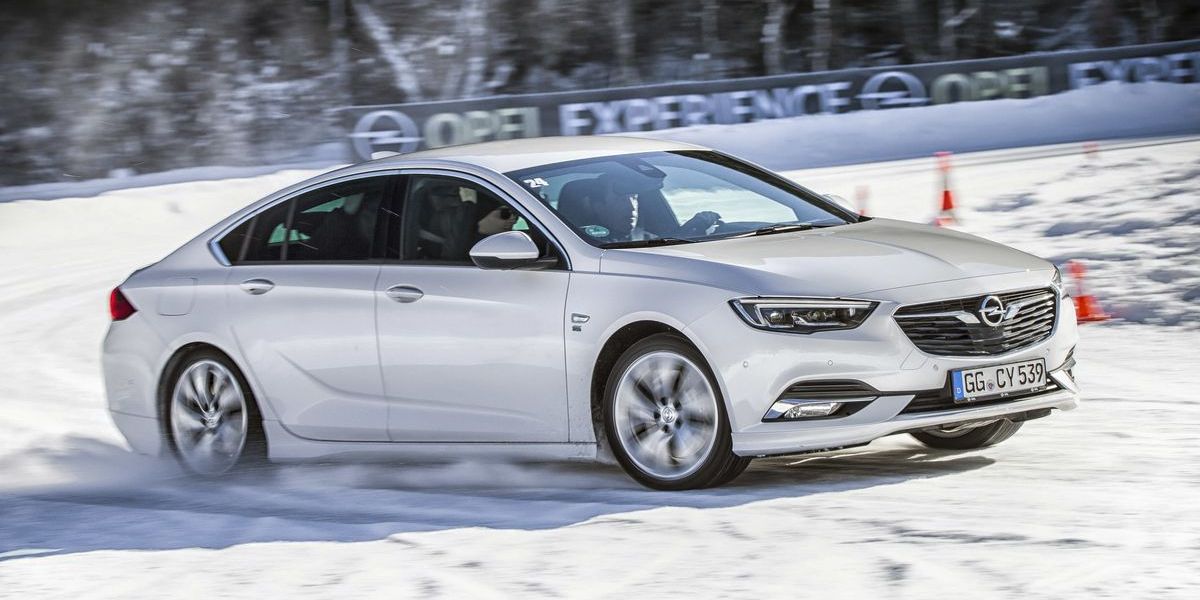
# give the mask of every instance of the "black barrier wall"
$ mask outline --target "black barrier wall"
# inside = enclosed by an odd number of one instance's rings
[[[645,131],[706,124],[731,124],[778,118],[1008,98],[1027,98],[1058,93],[1106,82],[1147,82],[1200,83],[1200,39],[1191,41],[1095,50],[1024,55],[1013,57],[763,77],[555,93],[500,96],[466,100],[339,108],[334,111],[348,132],[352,158],[363,161],[376,151],[411,152],[417,150],[493,140],[554,135],[585,135]]]

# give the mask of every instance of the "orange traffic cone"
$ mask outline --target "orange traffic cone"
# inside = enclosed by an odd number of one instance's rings
[[[868,213],[869,187],[865,185],[860,185],[856,187],[856,203],[859,209],[859,215],[864,217],[869,216]]]
[[[1094,297],[1084,291],[1083,285],[1086,269],[1081,262],[1072,260],[1067,263],[1070,274],[1075,283],[1076,292],[1074,297],[1077,319],[1079,323],[1106,321],[1112,317],[1104,312]]]
[[[941,174],[942,186],[940,210],[934,220],[933,224],[940,227],[944,227],[957,224],[958,220],[956,215],[953,194],[950,184],[950,175],[951,165],[950,160],[951,152],[940,151],[935,154],[937,161],[937,166]]]
[[[947,188],[942,191],[941,209],[933,222],[936,226],[943,227],[953,225],[957,223],[957,219],[954,208],[953,194],[951,190]]]

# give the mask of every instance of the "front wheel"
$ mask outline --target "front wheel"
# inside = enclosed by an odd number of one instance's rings
[[[719,485],[737,476],[751,460],[733,455],[730,428],[722,398],[711,373],[699,352],[676,335],[658,334],[637,342],[621,355],[608,378],[604,398],[605,431],[616,459],[630,476],[647,487],[665,490],[681,490]]]
[[[1019,430],[1023,423],[1001,420],[990,424],[961,431],[949,433],[938,429],[931,429],[912,433],[911,435],[926,446],[939,449],[962,450],[976,449],[996,444],[1009,438]]]

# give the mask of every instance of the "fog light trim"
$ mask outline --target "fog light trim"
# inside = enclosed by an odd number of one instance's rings
[[[868,403],[874,400],[874,397],[863,398],[841,399],[834,401],[823,399],[784,398],[776,401],[762,418],[763,422],[782,421],[797,421],[830,418],[847,416],[841,413],[856,412],[859,407],[855,405]],[[851,411],[847,408],[856,409]]]

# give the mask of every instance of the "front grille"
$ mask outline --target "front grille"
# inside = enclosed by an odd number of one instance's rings
[[[1048,288],[996,294],[1006,311],[1016,307],[1015,314],[994,326],[983,323],[978,311],[986,295],[906,306],[899,309],[894,316],[900,327],[913,343],[924,352],[937,355],[996,355],[1020,349],[1041,341],[1050,336],[1055,322],[1057,302],[1054,292]]]
[[[1036,389],[1019,392],[1000,398],[968,402],[955,402],[949,382],[941,389],[918,392],[906,407],[900,414],[905,414],[969,408],[1007,403],[1062,389],[1053,380],[1048,378],[1046,385]]]

